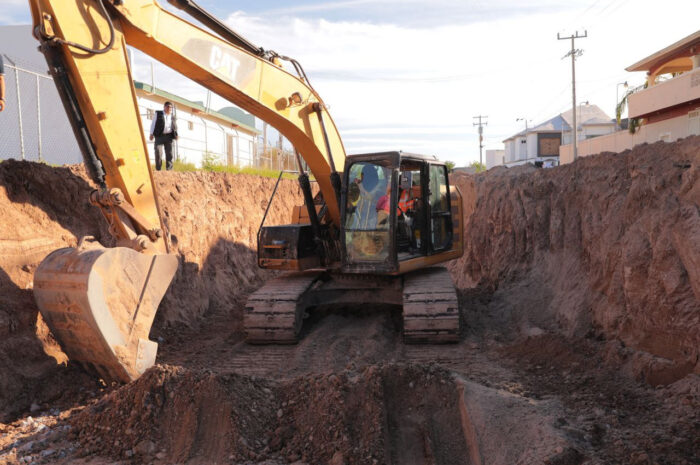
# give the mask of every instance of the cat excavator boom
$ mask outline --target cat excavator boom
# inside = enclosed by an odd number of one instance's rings
[[[67,355],[107,379],[126,382],[136,378],[155,362],[157,344],[147,339],[158,306],[177,271],[178,259],[171,249],[168,229],[160,212],[130,68],[127,46],[133,46],[277,128],[293,144],[299,158],[299,180],[306,204],[295,211],[290,226],[261,226],[258,248],[259,266],[297,272],[276,280],[250,297],[244,322],[249,342],[295,342],[307,308],[327,302],[353,302],[361,295],[373,300],[380,296],[404,307],[404,335],[408,341],[442,342],[455,339],[460,327],[455,292],[444,270],[419,270],[462,255],[461,196],[448,182],[446,167],[435,159],[396,152],[347,157],[333,119],[297,61],[251,44],[190,0],[167,0],[205,25],[212,33],[161,7],[155,0],[29,0],[33,21],[33,32],[48,63],[95,186],[89,201],[102,211],[114,240],[107,248],[91,238],[80,238],[76,247],[55,250],[42,261],[35,274],[34,291],[41,313]],[[314,196],[301,157],[319,186]],[[286,61],[296,73],[285,70]]]

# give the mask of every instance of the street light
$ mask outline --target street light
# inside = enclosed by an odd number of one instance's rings
[[[522,121],[526,122],[525,123],[526,132],[528,129],[528,123],[529,121],[531,122],[532,120],[528,120],[525,118],[518,118],[517,117],[516,122]]]
[[[627,81],[623,81],[625,82],[619,83],[616,86],[616,103],[614,111],[615,111],[615,116],[616,126],[618,130],[620,129],[617,116],[617,111],[619,104],[619,85],[623,85],[626,90],[629,86]]]

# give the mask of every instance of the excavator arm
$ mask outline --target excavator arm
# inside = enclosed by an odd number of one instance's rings
[[[90,172],[98,188],[89,196],[92,203],[101,209],[118,246],[106,248],[84,237],[76,247],[54,251],[40,264],[35,275],[35,297],[43,316],[69,357],[98,372],[106,380],[131,381],[154,363],[157,344],[147,339],[159,303],[177,271],[177,258],[169,252],[169,235],[159,208],[128,58],[127,45],[133,46],[276,127],[303,157],[317,181],[327,207],[327,224],[340,228],[340,177],[335,167],[344,167],[345,151],[336,128],[325,107],[295,61],[298,77],[280,67],[282,57],[255,47],[207,15],[190,0],[169,0],[175,5],[191,12],[221,36],[214,35],[163,9],[155,0],[29,0],[34,24],[34,35],[40,42]]]

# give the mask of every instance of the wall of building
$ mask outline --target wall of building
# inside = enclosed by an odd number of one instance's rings
[[[526,136],[515,137],[515,152],[514,157],[512,161],[516,161],[521,160],[527,158]]]
[[[505,158],[505,150],[485,150],[485,159],[486,169],[490,169],[496,166],[500,166],[504,164]]]
[[[625,130],[579,142],[577,149],[579,156],[586,156],[606,152],[614,152],[618,153],[643,143],[652,143],[661,140],[672,142],[690,135],[700,135],[700,127],[691,116],[695,113],[691,111],[689,114],[666,120],[657,123],[647,124],[640,127],[634,135]],[[572,144],[560,146],[560,163],[564,164],[573,162],[573,149]]]
[[[610,134],[615,132],[615,125],[607,125],[590,125],[584,126],[579,136],[579,140],[584,140],[604,135]]]
[[[556,164],[556,157],[538,157],[538,134],[534,132],[523,136],[515,137],[504,142],[505,148],[503,152],[506,166],[515,166],[527,163],[534,163],[540,161],[551,162],[553,158]]]
[[[526,147],[526,151],[521,158],[521,160],[525,160],[530,158],[534,158],[538,156],[538,137],[537,133],[528,134],[526,144],[523,144],[524,147]]]
[[[681,105],[694,100],[700,99],[700,69],[696,69],[684,73],[671,79],[656,84],[631,95],[628,100],[628,113],[631,118],[652,114],[653,112],[664,111],[672,107]]]
[[[513,143],[512,145],[512,140],[506,140],[508,141],[504,141],[504,163],[510,159],[510,155],[512,151]]]

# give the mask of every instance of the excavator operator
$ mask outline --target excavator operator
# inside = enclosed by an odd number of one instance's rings
[[[379,219],[378,224],[383,224],[387,220],[390,209],[392,188],[391,183],[387,183],[385,195],[381,196],[377,202],[376,207]],[[397,217],[401,218],[404,215],[413,209],[414,199],[411,199],[407,190],[402,187],[399,187],[399,200],[397,208]]]

